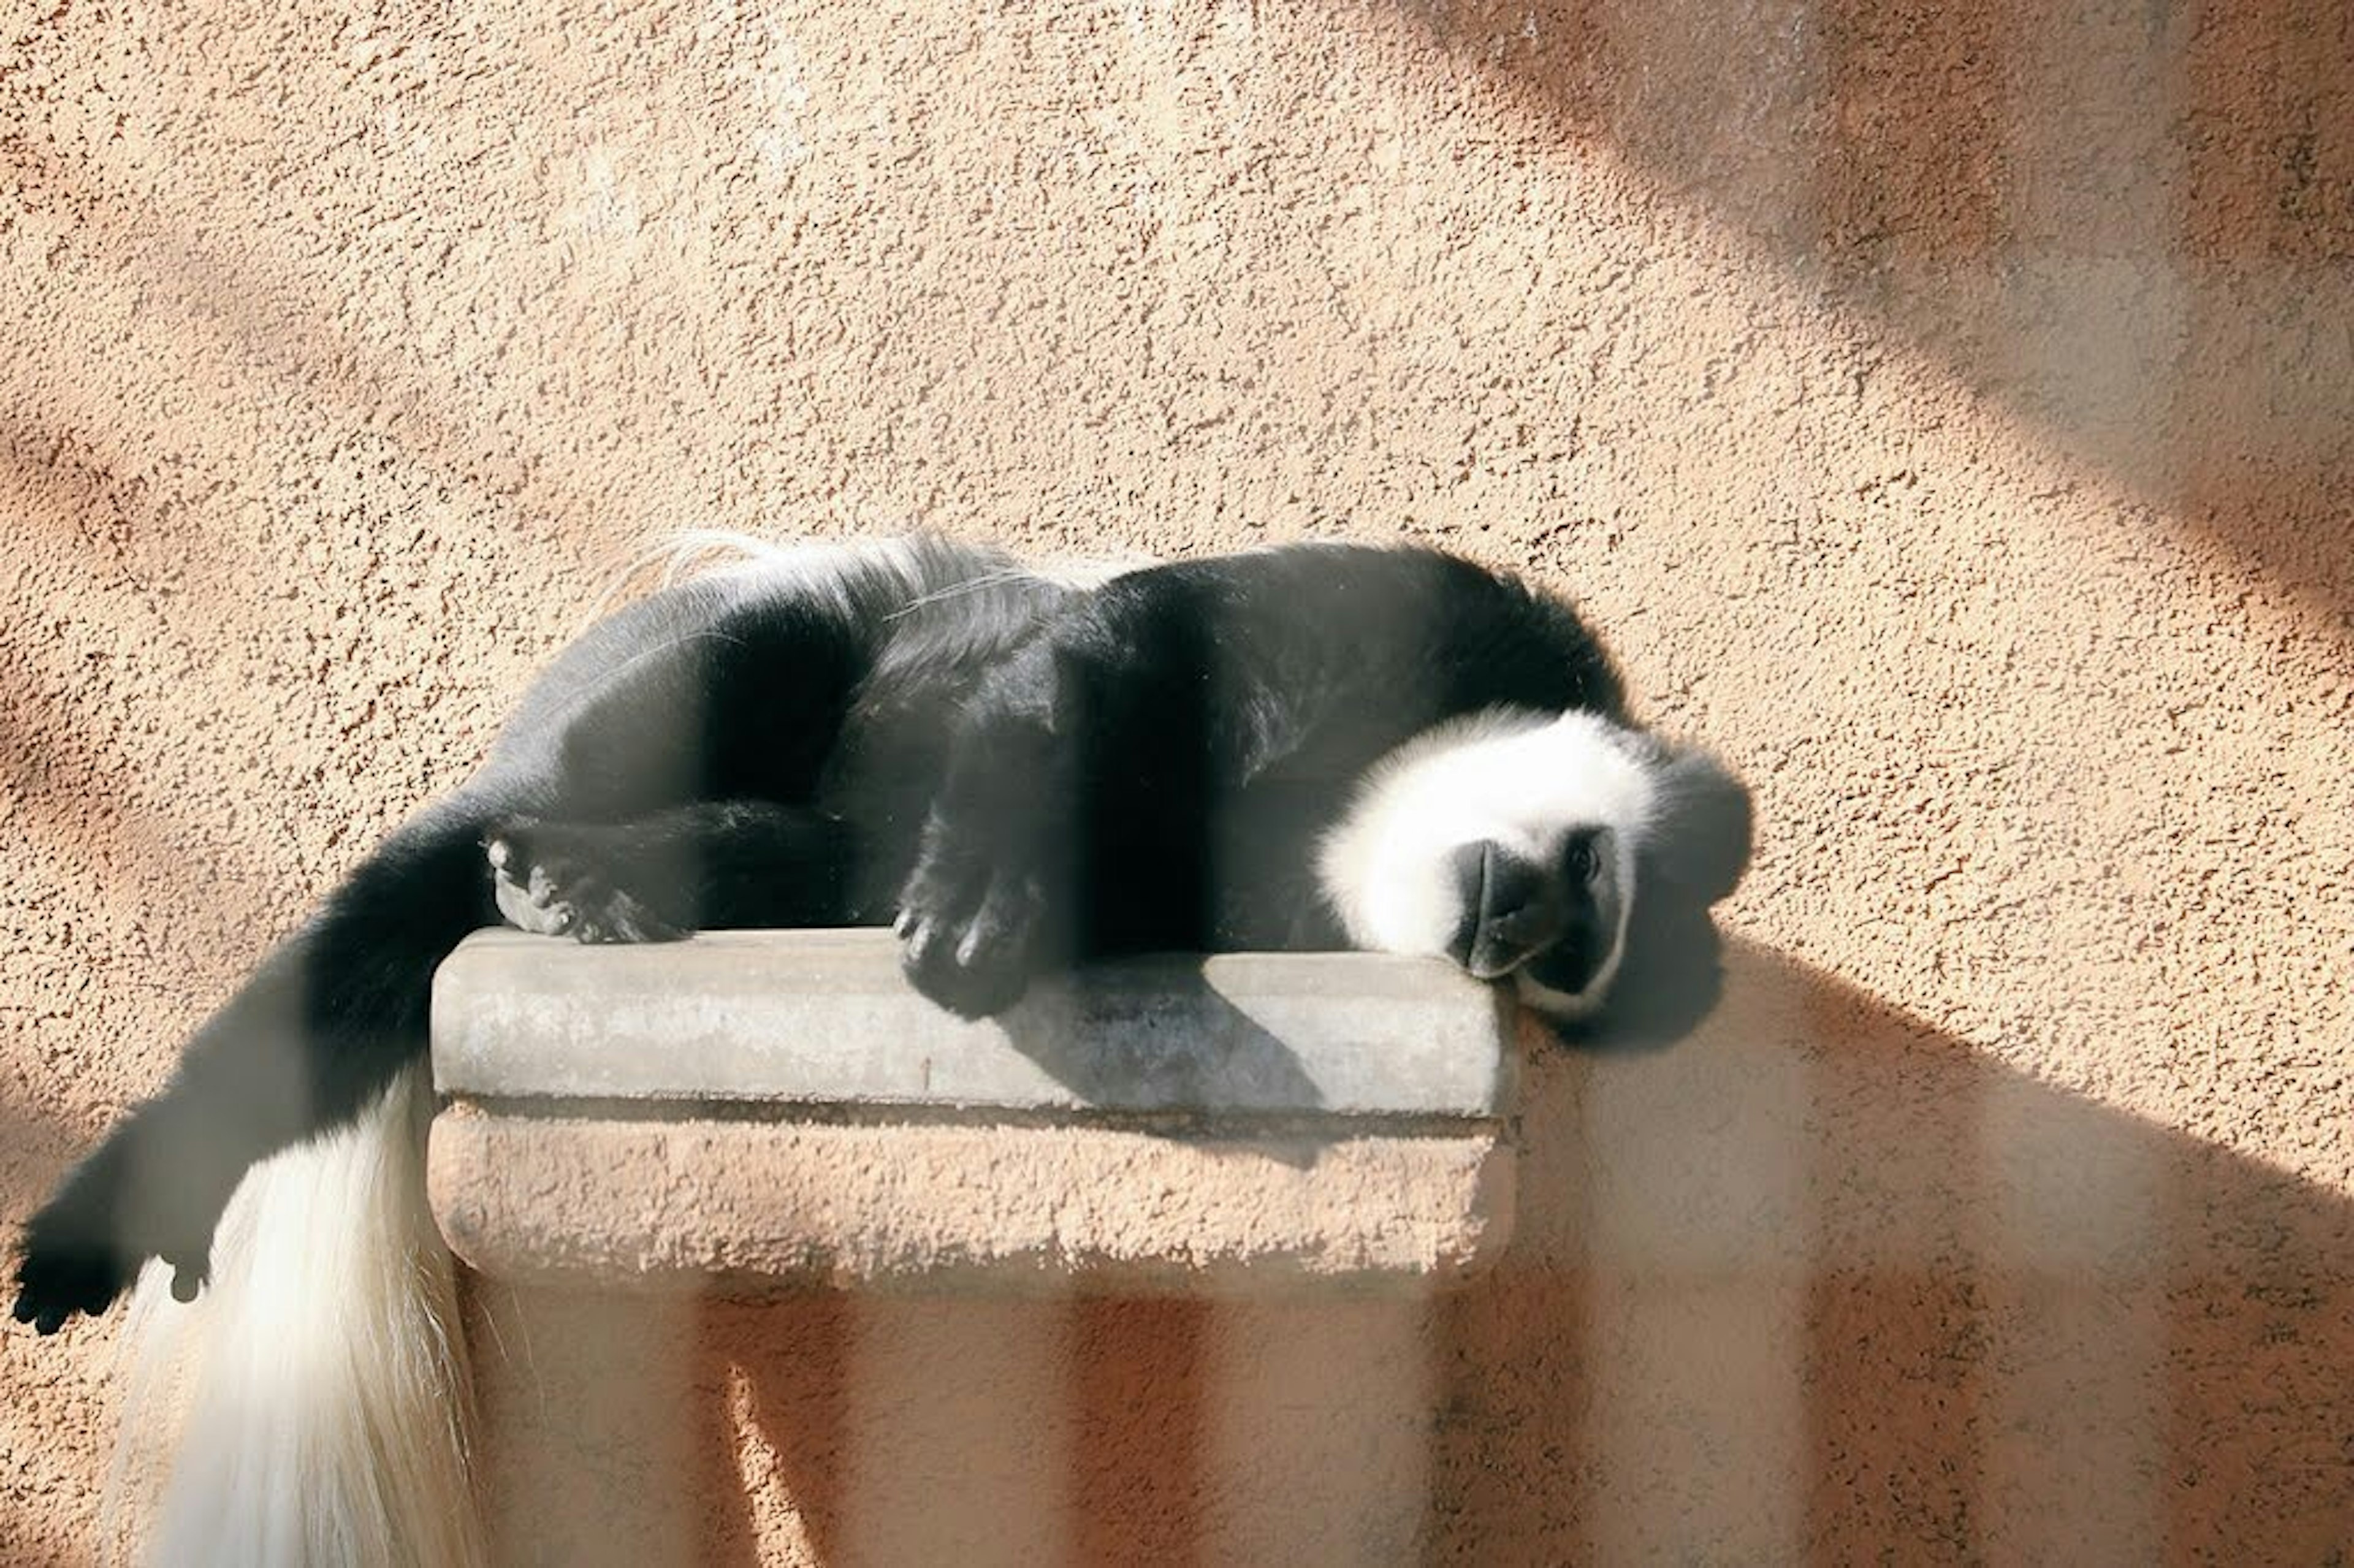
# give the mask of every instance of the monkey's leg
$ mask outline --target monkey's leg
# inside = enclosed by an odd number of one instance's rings
[[[174,1265],[175,1295],[191,1298],[206,1277],[214,1225],[245,1171],[270,1154],[351,1118],[426,1048],[431,974],[442,957],[471,930],[497,921],[481,842],[484,829],[512,805],[486,791],[462,791],[411,820],[363,863],[193,1038],[164,1092],[135,1108],[26,1224],[14,1317],[52,1332],[75,1311],[101,1312],[152,1255]]]
[[[485,843],[498,906],[508,923],[529,931],[570,936],[583,942],[642,942],[674,939],[707,928],[829,927],[857,923],[858,847],[846,822],[811,808],[761,801],[702,802],[619,824],[582,824],[520,819],[498,825]]]

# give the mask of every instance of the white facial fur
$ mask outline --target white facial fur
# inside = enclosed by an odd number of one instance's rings
[[[1572,831],[1600,827],[1614,830],[1620,925],[1611,953],[1585,991],[1573,996],[1518,976],[1524,1001],[1558,1018],[1592,1012],[1616,973],[1637,886],[1634,864],[1659,797],[1639,738],[1592,712],[1552,715],[1500,709],[1441,725],[1402,747],[1372,769],[1348,811],[1319,848],[1320,888],[1354,943],[1367,949],[1413,955],[1444,956],[1464,912],[1449,854],[1462,845],[1489,840],[1540,863],[1552,863]]]

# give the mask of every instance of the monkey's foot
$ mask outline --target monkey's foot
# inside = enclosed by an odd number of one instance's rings
[[[689,927],[666,917],[617,883],[598,830],[515,820],[496,830],[485,842],[485,853],[493,872],[494,895],[503,916],[514,927],[535,934],[569,936],[584,943],[673,941],[689,934]]]

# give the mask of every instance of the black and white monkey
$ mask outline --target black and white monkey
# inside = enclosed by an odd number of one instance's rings
[[[782,550],[663,589],[592,627],[537,680],[475,776],[406,823],[198,1030],[164,1091],[134,1109],[25,1227],[14,1316],[45,1332],[108,1307],[152,1261],[142,1312],[157,1319],[239,1268],[277,1345],[333,1333],[352,1402],[451,1401],[453,1374],[366,1363],[429,1360],[409,1340],[447,1335],[447,1304],[391,1302],[356,1328],[330,1292],[447,1292],[429,1224],[387,1203],[365,1245],[340,1234],[332,1204],[369,1181],[401,1186],[399,1144],[412,1143],[433,969],[470,930],[501,922],[588,941],[669,940],[705,927],[892,925],[912,984],[953,1012],[981,1017],[1013,1006],[1036,977],[1097,957],[1152,950],[1365,948],[1447,958],[1569,1029],[1592,1029],[1627,997],[1670,1020],[1709,1005],[1715,947],[1706,911],[1734,886],[1750,852],[1748,794],[1716,760],[1638,729],[1604,646],[1564,602],[1434,551],[1311,545],[1142,568],[1080,587],[988,551],[930,539]],[[353,1483],[335,1467],[386,1467],[425,1417],[384,1414],[387,1431],[334,1434],[307,1454],[221,1457],[184,1438],[178,1489],[212,1515],[231,1486],[309,1514],[283,1553],[404,1557],[400,1503],[328,1494],[449,1486],[455,1469]],[[360,1161],[335,1180],[301,1178],[302,1242],[274,1238],[266,1214],[222,1215],[250,1169],[283,1150]],[[233,1262],[231,1243],[273,1263]]]

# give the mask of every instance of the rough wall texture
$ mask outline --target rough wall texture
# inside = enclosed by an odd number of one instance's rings
[[[1044,547],[1193,552],[1307,535],[1434,540],[1574,590],[1613,634],[1650,716],[1718,744],[1757,784],[1766,834],[1728,922],[1741,938],[1730,1002],[1699,1040],[1644,1061],[1548,1060],[1532,1077],[1520,1259],[1469,1296],[1422,1308],[816,1302],[774,1311],[488,1300],[525,1319],[491,1393],[501,1496],[546,1561],[1076,1557],[1164,1561],[1696,1559],[2326,1560],[2354,1539],[2354,1072],[2349,1065],[2354,842],[2344,743],[2354,694],[2354,12],[2323,0],[2215,5],[1841,0],[961,6],[570,5],[427,8],[39,2],[0,9],[0,1193],[13,1220],[125,1101],[158,1083],[178,1036],[377,832],[469,765],[532,663],[572,630],[628,543],[679,524],[848,532],[914,520]],[[0,1333],[0,1558],[86,1561],[110,1396],[103,1327],[48,1342]],[[559,1499],[643,1499],[634,1536]]]

